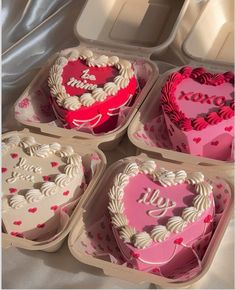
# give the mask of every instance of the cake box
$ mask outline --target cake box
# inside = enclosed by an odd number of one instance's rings
[[[180,44],[182,61],[186,66],[190,66],[194,68],[204,66],[207,71],[214,73],[218,73],[222,71],[233,71],[233,43],[232,39],[233,19],[231,13],[233,5],[233,1],[228,1],[224,2],[219,0],[206,2],[199,16],[191,31],[187,36],[182,29],[181,41],[183,38],[183,44]],[[202,147],[193,155],[184,153],[184,148],[187,144],[182,136],[182,147],[179,146],[173,150],[167,130],[165,122],[160,116],[159,107],[161,89],[170,74],[179,71],[182,67],[177,67],[163,73],[155,84],[145,101],[128,128],[128,134],[129,138],[133,144],[142,150],[149,152],[161,154],[165,159],[183,161],[187,158],[191,163],[198,164],[216,165],[230,173],[232,168],[233,152],[233,143],[231,150],[231,156],[227,156],[227,161],[212,159],[218,148],[216,140],[212,140],[212,146],[207,146],[209,150],[213,151],[210,158],[206,157],[202,157]],[[231,119],[220,124],[224,127],[226,140],[231,143]],[[216,18],[215,22],[211,23],[211,13],[216,14],[218,10],[225,16]],[[192,143],[200,145],[202,136],[194,136]],[[151,106],[156,108],[155,113]],[[206,45],[200,47],[201,43]],[[210,34],[210,38],[208,40],[208,34]]]
[[[21,131],[9,132],[2,134],[2,140],[6,140],[2,145],[2,149],[9,155],[9,159],[7,163],[3,164],[2,171],[2,176],[5,190],[2,202],[3,218],[2,247],[7,248],[12,246],[31,250],[42,250],[48,252],[53,252],[59,249],[76,221],[74,218],[75,214],[86,194],[95,187],[105,168],[106,164],[106,159],[102,151],[98,149],[98,145],[93,142],[79,141],[73,138],[44,135],[40,133],[32,133],[27,128]],[[81,162],[78,168],[79,174],[83,172],[85,175],[78,176],[75,172],[72,167],[80,162],[71,159],[71,167],[66,161],[66,154],[61,153],[61,157],[54,155],[59,148],[67,148],[81,157]],[[69,190],[67,187],[68,183],[63,184],[61,177],[65,177],[66,173],[72,182]],[[54,192],[52,186],[55,185],[53,181],[57,184],[57,188]],[[37,164],[34,163],[36,156],[38,156],[38,160]],[[53,230],[55,223],[57,229],[55,233]],[[77,193],[73,194],[75,187]],[[20,146],[16,146],[20,142]]]
[[[112,231],[110,216],[105,212],[104,208],[108,209],[108,195],[107,193],[101,201],[99,198],[101,192],[108,191],[111,181],[115,176],[124,182],[126,181],[119,176],[126,164],[149,161],[150,157],[143,153],[138,156],[127,157],[116,162],[109,167],[91,196],[87,196],[80,210],[80,217],[76,225],[69,234],[68,243],[71,252],[75,258],[82,262],[102,269],[106,275],[120,278],[130,282],[140,284],[146,282],[152,283],[164,288],[183,288],[193,284],[206,274],[212,262],[221,240],[232,215],[233,209],[233,178],[227,178],[226,174],[222,174],[218,178],[215,168],[185,163],[174,163],[151,157],[156,163],[157,168],[165,168],[176,172],[183,169],[187,172],[200,171],[207,177],[217,193],[214,196],[216,213],[215,224],[213,235],[207,234],[193,246],[192,252],[197,251],[200,258],[197,262],[194,259],[192,265],[189,260],[179,271],[173,268],[167,269],[158,265],[152,268],[149,264],[150,271],[139,271],[132,267],[135,260],[144,261],[141,253],[138,249],[134,248],[133,255],[127,263],[123,258],[124,253],[122,248],[115,246],[119,243],[120,239],[117,235],[116,231]],[[185,236],[180,238],[176,238],[173,244],[177,250],[187,249],[184,244]],[[209,215],[204,219],[204,225],[206,226],[210,224]],[[226,205],[224,208],[221,202],[226,196]],[[205,247],[204,241],[207,243],[206,252],[201,250]],[[223,191],[223,197],[216,196]],[[139,240],[142,243],[146,242],[144,238]],[[137,200],[134,196],[133,202]],[[135,219],[131,220],[135,223]],[[115,239],[113,234],[116,235]]]
[[[84,139],[90,140],[95,139],[101,144],[102,149],[112,149],[117,145],[126,131],[129,124],[143,101],[158,77],[159,72],[157,67],[150,59],[151,54],[156,53],[162,53],[169,45],[173,40],[180,22],[187,8],[189,0],[177,1],[172,4],[167,3],[163,5],[162,1],[135,1],[131,0],[127,1],[100,1],[87,1],[75,24],[74,31],[80,43],[79,47],[85,47],[100,55],[117,56],[131,61],[134,65],[141,91],[138,95],[133,106],[122,111],[116,130],[103,134],[94,134],[84,131],[70,130],[66,130],[58,125],[53,113],[47,101],[46,77],[51,66],[58,54],[54,55],[43,68],[20,97],[15,104],[15,116],[18,121],[26,126],[40,128],[41,131],[52,134],[74,136]],[[150,32],[150,26],[156,26],[158,31]],[[166,28],[165,22],[168,17],[172,20]],[[70,53],[70,49],[61,51],[61,55]],[[89,19],[93,19],[93,26],[88,25]],[[133,3],[135,3],[135,13],[133,13],[132,8]],[[125,22],[125,29],[122,27]]]

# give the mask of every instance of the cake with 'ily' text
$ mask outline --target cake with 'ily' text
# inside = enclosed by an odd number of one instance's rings
[[[111,183],[108,193],[109,199],[108,209],[110,214],[114,235],[121,253],[129,266],[139,270],[148,271],[167,265],[171,262],[177,260],[178,266],[182,265],[187,262],[189,253],[193,253],[193,244],[201,237],[212,231],[212,223],[215,211],[215,207],[213,193],[213,186],[209,183],[201,172],[193,172],[187,173],[183,170],[172,171],[158,166],[154,160],[148,160],[144,161],[136,160],[136,162],[131,162],[119,169]]]

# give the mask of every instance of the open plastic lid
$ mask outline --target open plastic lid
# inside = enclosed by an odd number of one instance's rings
[[[101,0],[87,0],[83,10],[77,20],[75,26],[75,32],[78,38],[81,42],[90,43],[95,42],[96,46],[122,49],[138,55],[138,53],[151,55],[153,53],[158,53],[167,48],[174,39],[180,22],[188,6],[189,0]]]
[[[197,62],[206,63],[219,67],[233,67],[234,61],[234,0],[209,0],[190,33],[187,37],[183,45],[183,51],[189,58]]]

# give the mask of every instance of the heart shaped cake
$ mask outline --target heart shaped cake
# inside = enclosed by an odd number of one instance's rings
[[[211,73],[202,68],[184,67],[178,71],[171,74],[162,88],[161,103],[164,114],[166,124],[172,145],[175,150],[196,155],[222,160],[228,160],[231,155],[231,148],[234,135],[234,72],[216,73]]]
[[[108,193],[109,197],[109,203],[108,207],[110,214],[114,233],[117,243],[122,254],[129,265],[140,270],[151,270],[158,266],[165,265],[178,256],[182,254],[182,264],[184,259],[183,249],[190,248],[197,239],[211,230],[211,225],[214,215],[214,207],[213,188],[205,179],[203,174],[199,172],[193,172],[188,175],[184,170],[174,171],[170,171],[163,168],[157,168],[155,161],[151,160],[142,161],[138,161],[127,164],[115,177]]]
[[[41,144],[35,140],[34,136],[25,136],[14,133],[2,141],[2,186],[3,190],[2,205],[2,218],[5,231],[13,236],[22,237],[32,240],[38,239],[47,234],[55,232],[58,228],[60,221],[59,213],[64,209],[67,204],[78,199],[82,192],[80,185],[85,182],[81,156],[75,152],[71,146],[62,146],[56,142],[49,144]]]
[[[75,48],[67,55],[59,56],[50,70],[48,82],[50,89],[52,105],[56,115],[64,124],[66,128],[78,128],[87,127],[92,128],[94,132],[106,132],[115,128],[117,117],[121,108],[128,105],[135,93],[137,84],[132,65],[128,60],[120,59],[116,56],[94,55],[91,50],[83,48],[79,49]]]

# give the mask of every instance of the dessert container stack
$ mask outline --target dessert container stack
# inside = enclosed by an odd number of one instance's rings
[[[155,0],[99,0],[95,1],[87,0],[74,28],[81,47],[86,47],[98,54],[115,55],[128,59],[133,63],[139,86],[134,105],[123,112],[116,129],[110,132],[97,134],[66,129],[57,122],[48,100],[49,94],[47,83],[49,69],[58,55],[54,55],[43,67],[39,73],[18,99],[14,107],[16,121],[28,128],[17,133],[27,136],[31,135],[46,143],[56,141],[62,144],[73,146],[82,157],[87,171],[92,170],[88,185],[69,218],[68,223],[59,235],[44,242],[36,242],[16,237],[3,233],[3,248],[16,247],[32,250],[41,250],[49,252],[57,251],[61,246],[67,235],[69,248],[73,256],[81,262],[103,269],[105,275],[121,278],[136,283],[150,282],[164,288],[177,288],[188,287],[200,279],[209,269],[232,214],[234,197],[233,170],[232,161],[221,161],[187,154],[171,150],[169,141],[164,134],[165,129],[156,122],[150,125],[151,119],[158,118],[160,93],[160,88],[170,73],[180,68],[175,68],[160,75],[158,67],[149,57],[154,53],[163,53],[172,42],[189,4],[188,0],[167,1]],[[107,203],[105,189],[109,179],[115,172],[121,164],[138,159],[143,160],[153,158],[159,166],[172,169],[183,169],[190,171],[200,171],[213,180],[217,184],[222,184],[221,194],[223,198],[215,199],[217,210],[214,231],[201,256],[201,260],[191,268],[186,267],[182,273],[167,273],[163,274],[142,272],[128,267],[122,259],[109,226],[106,213]],[[214,31],[214,40],[223,39],[224,35],[230,33],[231,12],[232,1],[223,1],[215,0],[213,6],[209,0],[183,46],[184,51],[190,62],[198,65],[206,59],[209,67],[229,69],[232,65],[233,61],[225,51],[232,51],[233,42],[229,38],[225,40],[223,49],[219,55],[209,49],[214,45],[209,43],[207,51],[201,51],[203,55],[196,55],[195,45],[200,30],[200,36],[204,38],[200,24],[200,18],[207,24],[209,12],[220,7],[225,11],[226,21],[224,28],[220,29],[224,23],[217,22]],[[107,161],[103,151],[114,149],[128,130],[128,139],[136,146],[137,157],[133,156],[120,160],[113,164],[105,171]],[[61,54],[69,53],[71,49],[66,49]],[[10,133],[3,134],[3,138],[7,138]],[[89,24],[92,18],[92,28]],[[158,130],[161,134],[155,134]],[[226,199],[226,203],[220,202]]]

